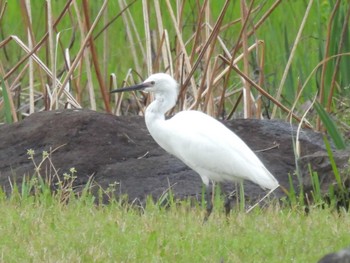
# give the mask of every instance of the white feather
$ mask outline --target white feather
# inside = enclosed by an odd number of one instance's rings
[[[145,89],[155,93],[155,99],[148,107],[145,114],[146,125],[150,133],[157,143],[168,152],[177,157],[201,176],[204,184],[208,185],[210,180],[219,182],[224,181],[250,180],[264,188],[273,189],[279,185],[275,178],[267,169],[251,149],[235,134],[218,121],[211,117],[199,111],[182,111],[169,120],[165,120],[164,114],[175,105],[178,92],[178,87],[176,81],[167,74],[159,73],[150,76],[144,83],[153,83]]]

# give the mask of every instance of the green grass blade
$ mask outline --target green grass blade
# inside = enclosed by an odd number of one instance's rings
[[[292,177],[289,173],[288,175],[289,185],[289,191],[288,198],[291,204],[292,205],[296,205],[297,201],[296,193],[293,183]]]
[[[243,182],[240,182],[240,190],[239,192],[240,200],[239,204],[240,202],[240,211],[245,211],[245,195],[244,186]]]
[[[4,80],[1,76],[0,78],[2,91],[4,103],[4,111],[5,119],[6,123],[13,123],[13,121],[11,113],[11,109],[10,102],[6,87],[5,88]]]
[[[343,189],[341,178],[336,164],[334,158],[330,144],[326,136],[323,137],[326,148],[329,158],[332,168],[335,178],[340,189]]]
[[[342,136],[334,122],[330,116],[324,109],[320,103],[316,101],[314,105],[315,108],[320,118],[326,129],[333,141],[337,149],[345,149],[346,145],[344,140]]]
[[[309,169],[311,173],[311,178],[313,190],[313,198],[315,203],[321,203],[322,201],[322,196],[320,184],[319,177],[317,173],[317,172],[312,171],[311,167],[309,167]]]

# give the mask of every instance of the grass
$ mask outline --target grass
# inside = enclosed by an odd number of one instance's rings
[[[284,209],[271,207],[264,210],[255,210],[251,213],[235,212],[227,219],[222,211],[216,210],[206,224],[202,224],[203,212],[201,208],[190,207],[189,202],[183,201],[180,206],[172,206],[168,209],[161,208],[150,201],[142,214],[137,210],[121,206],[116,202],[102,206],[93,205],[88,196],[84,199],[73,199],[67,204],[63,204],[56,198],[42,200],[29,198],[25,198],[20,201],[16,198],[1,198],[0,207],[2,214],[0,218],[0,262],[191,262],[315,262],[326,253],[341,249],[350,243],[350,237],[346,231],[350,226],[350,215],[346,213],[336,213],[327,209],[312,209],[307,216],[297,210]]]
[[[203,225],[205,207],[194,200],[175,201],[171,191],[155,202],[150,197],[144,207],[131,206],[122,200],[118,201],[111,194],[111,189],[101,190],[96,198],[91,193],[93,182],[89,182],[80,194],[73,191],[77,171],[72,168],[60,178],[57,170],[52,162],[51,157],[55,150],[48,152],[43,152],[41,161],[34,158],[35,152],[30,148],[27,153],[35,167],[33,176],[24,178],[20,187],[13,183],[11,194],[7,195],[0,190],[0,209],[2,213],[0,219],[0,262],[191,262],[315,262],[328,252],[337,251],[349,244],[350,238],[346,230],[350,227],[350,214],[341,207],[337,209],[335,201],[327,206],[320,192],[319,185],[315,185],[315,202],[308,205],[308,213],[304,212],[305,206],[302,197],[292,196],[281,204],[271,204],[263,208],[256,208],[247,214],[240,204],[231,213],[229,217],[225,216],[222,197],[217,190],[214,200],[214,210],[208,221]],[[107,205],[97,201],[102,197],[102,192],[110,195],[110,201]],[[49,163],[52,174],[46,174],[43,169],[45,162]],[[317,173],[312,172],[313,182],[318,183]],[[56,180],[54,191],[50,185]]]

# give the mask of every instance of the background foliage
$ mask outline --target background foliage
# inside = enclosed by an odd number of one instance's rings
[[[288,118],[292,115],[298,122],[316,95],[319,102],[329,113],[343,111],[348,114],[349,78],[348,70],[350,66],[349,49],[349,1],[281,1],[277,0],[251,1],[141,1],[23,1],[0,1],[1,19],[1,75],[5,79],[6,88],[12,96],[10,106],[6,106],[4,91],[0,106],[1,115],[5,121],[5,112],[11,112],[15,121],[35,111],[65,107],[69,104],[75,106],[122,114],[127,106],[137,112],[144,108],[144,103],[137,103],[133,98],[123,103],[116,97],[110,98],[108,91],[112,88],[140,81],[153,72],[164,71],[173,75],[183,86],[177,110],[193,108],[199,109],[217,117],[230,118],[234,115],[240,117]],[[320,129],[322,123],[311,114],[307,118],[309,126]],[[31,62],[29,55],[31,46],[38,46],[35,52],[40,62]],[[344,120],[339,122],[342,127],[348,127]],[[228,67],[231,60],[235,60],[234,66]],[[54,78],[58,79],[55,85]]]

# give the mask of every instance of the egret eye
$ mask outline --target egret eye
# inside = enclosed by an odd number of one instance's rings
[[[155,85],[155,81],[151,81],[150,83],[151,85]]]

